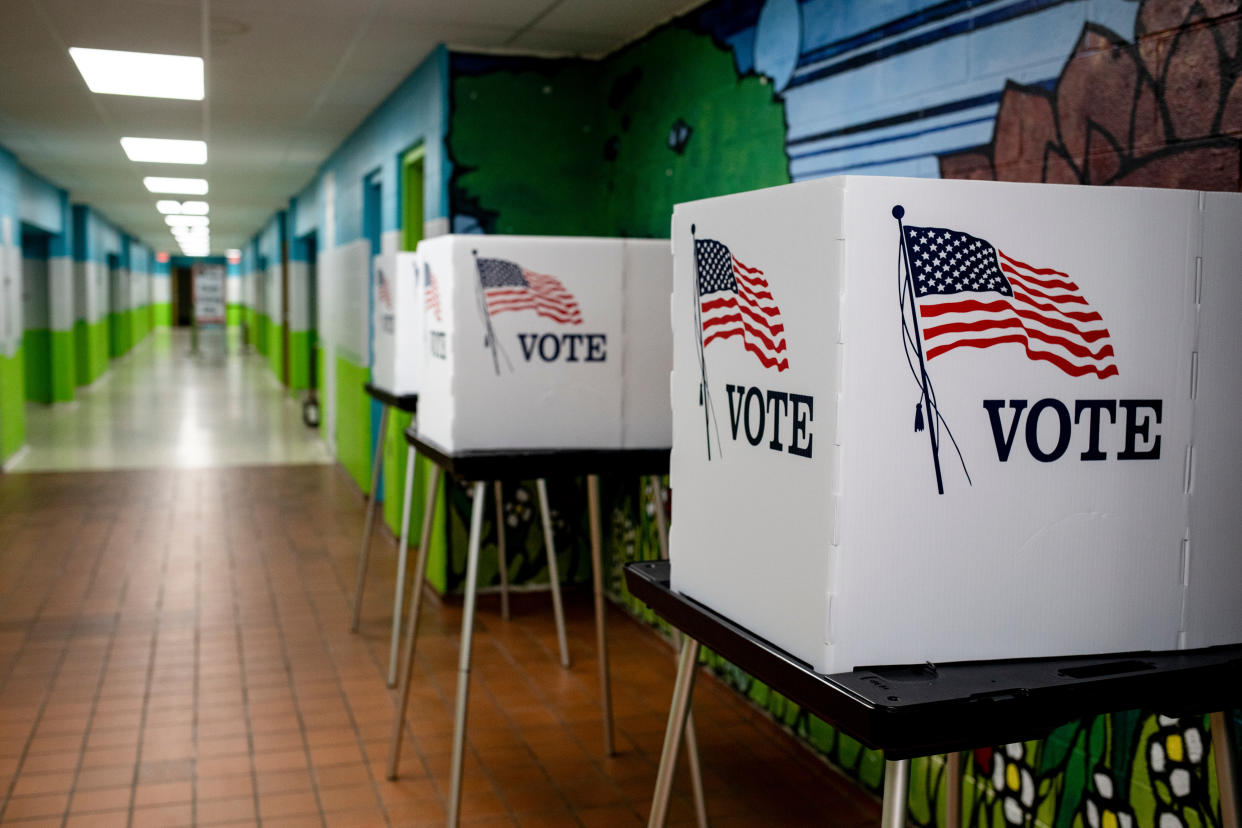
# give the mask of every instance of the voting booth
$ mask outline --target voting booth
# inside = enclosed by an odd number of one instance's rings
[[[420,266],[416,252],[392,251],[373,256],[372,298],[372,385],[397,397],[417,394],[418,349],[421,341],[422,315]]]
[[[1195,648],[1242,641],[1242,559],[1237,539],[1242,527],[1242,446],[1236,421],[1242,409],[1242,327],[1242,197],[1236,194],[866,177],[839,177],[677,205],[672,225],[674,259],[671,483],[677,502],[671,532],[672,587],[827,674],[873,665]]]
[[[419,436],[449,452],[493,450],[668,448],[671,436],[667,378],[672,350],[668,308],[671,259],[667,240],[451,235],[422,241],[417,249],[424,268],[423,348],[421,354]]]

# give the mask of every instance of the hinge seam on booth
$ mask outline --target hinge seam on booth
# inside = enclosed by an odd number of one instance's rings
[[[1196,312],[1200,306],[1201,308],[1202,300],[1203,270],[1202,266],[1203,262],[1202,255],[1195,258],[1195,298]]]
[[[1192,351],[1191,357],[1190,382],[1190,392],[1189,397],[1193,402],[1197,397],[1198,371],[1198,351]]]
[[[1193,463],[1194,445],[1191,443],[1187,445],[1184,461],[1184,493],[1188,495],[1192,494],[1193,480]]]

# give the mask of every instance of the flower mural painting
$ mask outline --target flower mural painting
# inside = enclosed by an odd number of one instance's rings
[[[1089,793],[1085,801],[1086,824],[1091,828],[1134,828],[1134,817],[1129,807],[1117,798],[1114,782],[1110,774],[1101,769],[1093,774],[1093,792]]]
[[[990,145],[939,157],[942,177],[1037,182],[1183,188],[1238,192],[1242,157],[1242,88],[1235,18],[1232,38],[1222,35],[1238,12],[1238,3],[1189,0],[1143,0],[1136,19],[1133,43],[1101,25],[1086,24],[1053,89],[1009,83],[1003,93]]]
[[[1174,803],[1189,804],[1201,792],[1197,790],[1201,782],[1203,761],[1205,756],[1204,735],[1198,724],[1164,716],[1158,716],[1159,729],[1148,740],[1148,764],[1153,780],[1158,784],[1163,783],[1171,794]]]
[[[1025,749],[1022,742],[1008,744],[994,751],[992,758],[992,785],[1001,800],[1004,817],[1007,824],[1018,826],[1027,824],[1035,805],[1035,782],[1032,770],[1025,760]]]

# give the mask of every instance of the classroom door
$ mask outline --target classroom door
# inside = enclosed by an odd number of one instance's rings
[[[402,250],[414,251],[423,237],[425,220],[424,211],[424,168],[425,148],[420,145],[404,154],[402,161],[402,177],[401,181],[402,203]]]

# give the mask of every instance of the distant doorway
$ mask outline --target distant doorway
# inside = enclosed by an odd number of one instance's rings
[[[192,269],[187,266],[172,267],[173,305],[173,324],[178,327],[187,327],[191,325],[193,318]]]

